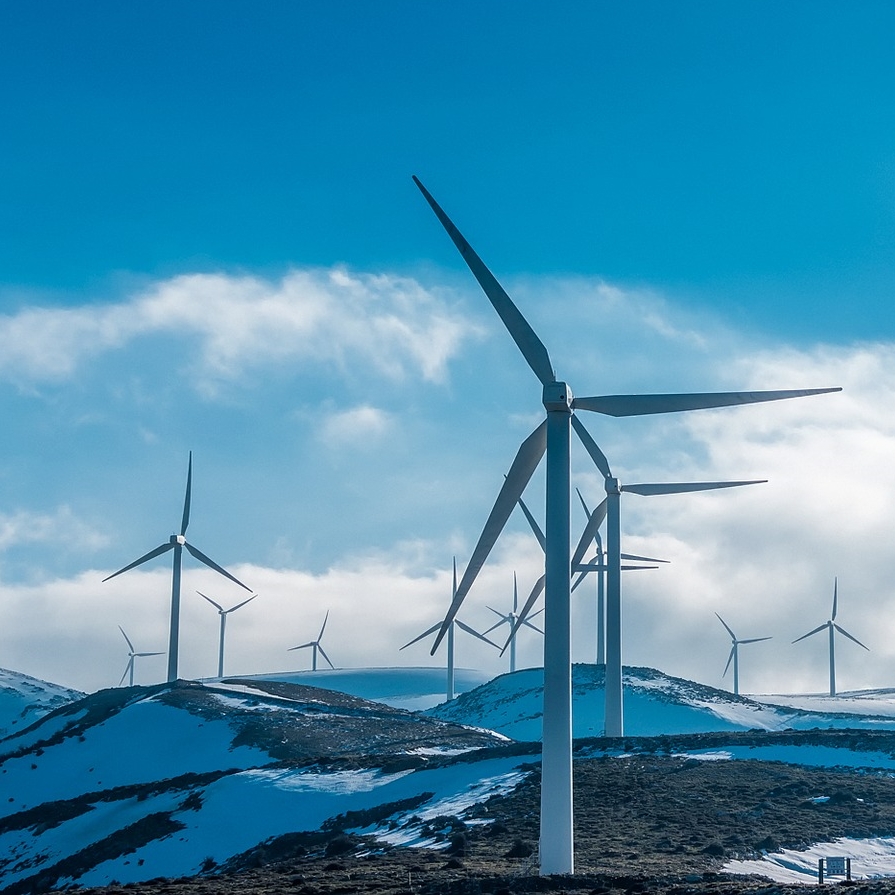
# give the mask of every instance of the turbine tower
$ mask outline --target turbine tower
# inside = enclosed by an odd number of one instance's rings
[[[224,610],[222,606],[202,592],[196,592],[219,611],[220,620],[218,678],[224,677],[224,658],[225,636],[227,617],[230,613],[234,612],[253,600],[258,594],[254,594],[247,599],[232,607],[230,609]]]
[[[328,618],[329,611],[327,610],[324,621],[317,639],[295,647],[290,648],[286,651],[300,650],[306,648],[312,648],[312,671],[317,671],[317,661],[318,651],[334,671],[335,667],[332,663],[322,647],[321,642]]]
[[[772,639],[771,637],[765,637],[745,639],[738,639],[732,630],[716,611],[715,613],[719,620],[731,637],[732,645],[731,650],[722,677],[726,676],[728,670],[733,662],[733,691],[734,695],[739,695],[738,656],[738,647],[742,644],[760,642]]]
[[[500,284],[417,177],[413,179],[485,293],[541,385],[546,418],[521,445],[471,557],[432,651],[439,645],[542,456],[547,452],[546,489],[545,653],[540,840],[540,874],[569,874],[574,872],[572,811],[572,746],[570,620],[570,459],[572,426],[579,435],[584,428],[574,415],[576,409],[618,416],[653,414],[767,401],[837,390],[833,389],[705,394],[575,397],[566,382],[557,379],[547,349]],[[610,548],[618,556],[617,530]]]
[[[134,687],[134,673],[135,659],[139,657],[146,657],[160,655],[164,654],[161,652],[135,652],[134,646],[122,627],[119,624],[119,628],[127,644],[129,651],[129,659],[125,670],[119,682],[119,688],[125,679],[129,674],[129,686]]]
[[[835,622],[837,614],[838,592],[838,576],[834,581],[834,591],[831,617],[828,621],[791,642],[796,643],[828,628],[829,646],[829,676],[830,690],[829,695],[832,697],[836,696],[835,657],[835,630],[868,651],[867,647]]]
[[[190,451],[184,505],[180,533],[171,535],[169,540],[102,580],[105,582],[162,554],[173,550],[173,564],[171,614],[169,634],[167,682],[176,681],[178,674],[179,628],[182,555],[184,548],[194,557],[207,566],[250,592],[252,590],[185,540],[190,517],[192,456]]]
[[[447,639],[446,697],[446,701],[451,701],[455,694],[454,655],[454,643],[455,627],[459,627],[463,631],[499,649],[499,646],[458,619],[454,619],[449,629]],[[401,650],[420,641],[433,633],[440,630],[443,625],[440,621],[398,649]],[[453,583],[452,594],[456,594],[457,584],[456,557],[453,562]]]
[[[499,617],[499,621],[482,633],[486,635],[505,624],[510,624],[510,635],[507,642],[510,651],[509,664],[510,674],[516,671],[516,637],[519,627],[524,625],[543,635],[545,632],[531,622],[532,618],[544,610],[524,618],[518,613],[518,590],[516,573],[514,571],[513,604],[512,610],[508,613],[503,613],[489,606],[488,609]],[[502,649],[506,650],[506,646]]]

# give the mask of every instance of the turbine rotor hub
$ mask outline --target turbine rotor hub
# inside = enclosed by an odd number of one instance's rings
[[[605,478],[605,489],[607,494],[620,495],[622,492],[622,487],[618,478],[610,477]]]
[[[562,412],[571,413],[573,397],[572,392],[567,383],[561,382],[552,382],[544,385],[543,394],[543,405],[548,412]]]
[[[169,542],[173,544],[178,544],[182,546],[186,543],[186,539],[184,535],[180,534],[172,534],[169,539]]]

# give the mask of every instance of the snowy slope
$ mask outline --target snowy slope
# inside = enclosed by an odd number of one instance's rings
[[[421,667],[399,667],[395,668],[355,668],[251,675],[244,678],[248,680],[265,680],[321,687],[400,708],[416,711],[424,710],[446,701],[446,672],[444,668]],[[491,676],[477,670],[456,668],[454,678],[455,695],[475,688],[487,682]],[[228,678],[235,681],[243,678]]]
[[[768,704],[696,683],[665,675],[655,669],[627,667],[624,674],[625,733],[630,736],[646,736],[758,729],[768,730],[858,727],[895,729],[895,692],[887,712],[883,712],[881,697],[863,702],[857,698],[820,702],[817,712],[789,706]],[[543,669],[529,669],[503,675],[447,704],[428,710],[428,715],[456,723],[488,728],[517,740],[534,741],[541,738]],[[604,707],[604,683],[602,666],[574,665],[573,670],[573,735],[577,738],[602,736]],[[863,714],[866,709],[879,714]]]
[[[23,674],[5,669],[0,669],[0,739],[16,731],[24,728],[56,708],[81,698],[86,694],[54,684],[45,682]]]

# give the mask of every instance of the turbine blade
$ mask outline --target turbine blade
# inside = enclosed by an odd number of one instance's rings
[[[225,614],[231,613],[246,605],[258,596],[257,594],[253,594],[252,596],[227,610]]]
[[[518,498],[518,503],[524,514],[532,530],[542,549],[546,552],[546,537],[521,496]]]
[[[829,622],[821,625],[804,635],[791,642],[794,644],[815,634],[828,628],[830,624]]]
[[[540,634],[544,636],[544,631],[529,621],[525,619],[522,624],[534,630]]]
[[[124,637],[132,654],[134,650],[133,645],[122,627],[119,625],[119,629]]]
[[[160,655],[164,655],[164,652],[142,652],[133,654],[136,657],[148,657]]]
[[[576,492],[579,498],[579,500],[587,518],[590,518],[591,513],[581,493],[580,489],[576,487]]]
[[[118,686],[121,686],[125,679],[128,675],[133,665],[134,660],[134,656],[131,656],[119,682]]]
[[[477,576],[546,449],[546,419],[528,436],[519,449],[474,550],[431,651],[434,654]]]
[[[834,624],[835,629],[841,634],[854,642],[858,645],[869,651],[869,647],[868,647],[862,643],[840,626],[838,624]]]
[[[506,292],[460,232],[415,175],[414,181],[454,243],[466,263],[498,314],[529,365],[542,384],[546,385],[555,381],[555,375],[546,348]]]
[[[327,610],[324,621],[317,639],[318,644],[322,637],[328,620],[329,610]]]
[[[728,659],[727,663],[725,666],[724,672],[722,673],[722,677],[726,676],[726,674],[734,657],[736,646],[734,645],[731,649]]]
[[[837,614],[838,592],[838,576],[834,578],[834,588],[833,603],[832,610],[831,621],[835,620]]]
[[[513,601],[513,613],[515,614],[518,609],[518,591],[517,574],[514,569],[514,578]]]
[[[620,556],[622,559],[641,562],[658,563],[670,564],[671,561],[660,559],[636,555],[624,553],[621,553]]]
[[[402,650],[411,645],[412,645],[428,636],[441,628],[441,622],[439,621],[421,634],[399,648],[399,650]]]
[[[234,582],[246,590],[251,592],[251,588],[248,587],[231,574],[221,567],[200,551],[189,543],[185,543],[184,546],[195,558],[206,565]]]
[[[584,580],[587,577],[588,571],[580,571],[578,568],[573,571],[579,571],[579,576],[571,586],[570,593],[573,593],[577,588]]]
[[[628,485],[623,485],[622,490],[627,493],[632,493],[646,496],[689,493],[729,488],[761,483],[766,483],[768,480],[749,480],[747,481],[715,482],[687,483],[652,483]]]
[[[318,649],[320,653],[329,665],[331,669],[335,670],[335,667],[323,649],[318,642]]]
[[[605,479],[611,477],[611,470],[607,458],[580,420],[573,413],[571,420],[574,429],[580,440],[593,461]]]
[[[618,417],[688,411],[766,402],[842,391],[838,386],[831,388],[767,391],[755,391],[679,394],[619,395],[574,398],[572,407]]]
[[[287,649],[287,651],[292,651],[315,646],[315,642],[309,642],[304,644]]]
[[[741,640],[738,641],[739,644],[745,644],[766,641],[774,638],[770,637],[761,637],[759,638],[753,638]]]
[[[457,626],[467,633],[493,646],[498,649],[500,649],[499,645],[490,640],[489,639],[461,621],[456,619]]]
[[[591,514],[583,531],[571,560],[572,569],[580,563],[594,538],[596,532],[602,524],[606,516],[608,504],[608,498],[604,498]]]
[[[219,612],[223,613],[224,611],[222,606],[212,599],[203,593],[197,590],[197,594],[204,598],[207,601],[216,608]]]
[[[103,579],[103,582],[107,581],[152,559],[172,549],[175,545],[170,542],[166,542],[133,562]]]
[[[715,612],[716,616],[730,635],[733,640],[736,641],[736,637],[733,631],[721,617],[717,612]]]
[[[457,572],[456,555],[453,558],[453,574],[452,595],[452,599],[456,595],[457,587]]]
[[[521,612],[512,627],[506,642],[500,653],[502,656],[516,635],[520,626],[524,623],[530,611],[544,589],[546,576],[542,575],[536,582]]]
[[[501,620],[482,632],[483,636],[495,630],[504,624],[508,623],[509,619],[505,617],[502,617]]]
[[[191,451],[189,452],[188,473],[181,529],[180,534],[185,536],[189,521],[190,514],[191,492],[192,456]]]

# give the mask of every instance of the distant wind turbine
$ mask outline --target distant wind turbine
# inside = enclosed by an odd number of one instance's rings
[[[227,618],[229,614],[237,610],[253,600],[258,594],[254,594],[247,599],[232,607],[230,609],[224,610],[222,606],[202,592],[196,592],[218,610],[220,618],[218,677],[222,678],[224,674],[224,659],[225,633]]]
[[[127,644],[129,651],[129,659],[125,670],[119,682],[119,687],[129,675],[129,686],[134,686],[134,673],[135,659],[139,657],[148,657],[152,656],[163,655],[163,652],[135,652],[134,646],[122,627],[119,624],[119,628]]]
[[[727,671],[733,663],[733,691],[734,695],[739,695],[738,656],[738,649],[741,644],[745,644],[766,641],[772,639],[771,637],[765,637],[745,639],[738,639],[732,630],[716,611],[715,613],[719,620],[731,637],[732,645],[731,650],[722,677],[726,676]]]
[[[836,696],[835,655],[835,630],[869,652],[867,647],[835,622],[837,614],[838,592],[838,576],[834,581],[834,591],[831,617],[828,621],[791,642],[796,643],[828,628],[829,644],[829,669],[830,697]]]
[[[516,573],[514,571],[513,603],[512,610],[508,613],[503,613],[489,606],[487,608],[498,616],[500,620],[482,633],[483,636],[506,624],[510,626],[510,636],[508,641],[510,653],[509,662],[509,670],[512,674],[516,669],[516,635],[520,626],[525,625],[543,636],[544,632],[531,622],[531,618],[543,611],[543,609],[525,618],[521,618],[518,609],[518,590]]]
[[[541,875],[574,873],[572,774],[572,725],[570,575],[570,472],[572,427],[581,438],[586,431],[574,412],[581,410],[619,417],[694,410],[770,401],[840,390],[826,389],[780,391],[575,397],[567,383],[557,378],[546,347],[489,269],[417,177],[413,179],[494,308],[540,384],[546,417],[521,445],[472,554],[431,652],[440,644],[537,466],[546,452],[546,478],[545,649],[539,866]],[[608,624],[620,603],[620,555],[617,519],[610,520],[608,546],[610,554]],[[621,493],[617,478],[607,479],[607,496]]]
[[[312,671],[317,671],[317,660],[318,652],[325,660],[329,665],[331,669],[336,669],[323,649],[321,643],[322,637],[327,623],[329,611],[327,610],[324,621],[317,639],[288,649],[287,651],[299,650],[306,648],[312,648]]]
[[[250,592],[252,590],[188,542],[185,537],[190,518],[192,459],[191,451],[189,455],[188,472],[180,534],[171,534],[169,540],[106,578],[102,581],[107,581],[160,555],[173,550],[173,567],[171,613],[169,637],[167,681],[177,680],[178,670],[179,628],[182,554],[184,547],[193,557]]]
[[[454,653],[454,637],[455,627],[459,627],[463,631],[499,649],[499,646],[458,619],[454,619],[448,631],[447,640],[446,696],[446,701],[451,701],[455,696]],[[440,621],[398,649],[402,650],[424,639],[442,628],[442,622]],[[457,582],[456,557],[453,563],[453,586],[452,593],[456,594]]]

